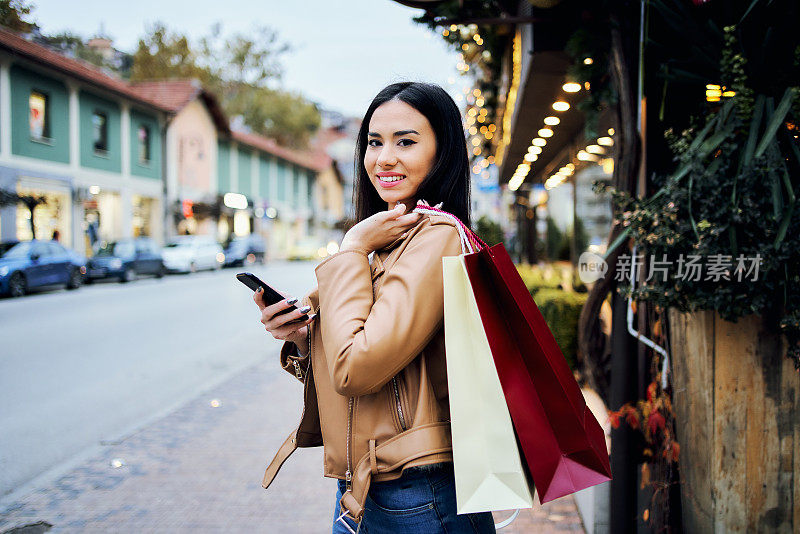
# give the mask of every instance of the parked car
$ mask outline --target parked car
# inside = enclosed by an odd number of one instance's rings
[[[160,249],[156,243],[149,237],[142,237],[131,239],[125,239],[107,243],[99,249],[95,256],[88,261],[87,268],[87,283],[97,279],[116,278],[123,283],[135,280],[138,275],[153,275],[158,278],[163,277],[166,271]]]
[[[222,247],[209,236],[187,235],[178,237],[166,245],[162,251],[162,255],[165,267],[170,272],[194,272],[205,269],[220,269],[226,260]]]
[[[19,241],[17,240],[12,240],[14,241],[0,242],[0,257],[8,250],[19,243]]]
[[[299,240],[296,242],[289,248],[287,258],[289,260],[319,260],[327,256],[328,254],[325,244],[317,238],[310,237]]]
[[[251,265],[255,263],[265,264],[265,244],[263,238],[259,235],[255,234],[251,234],[246,236],[238,236],[234,238],[224,252],[225,256],[225,266],[236,266]]]
[[[55,241],[46,241],[32,240],[18,242],[6,250],[0,258],[0,293],[16,297],[24,295],[31,289],[62,285],[69,289],[77,289],[83,283],[86,270],[86,259],[78,253],[67,249]]]

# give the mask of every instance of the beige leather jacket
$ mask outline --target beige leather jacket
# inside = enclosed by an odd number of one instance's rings
[[[309,328],[310,353],[300,358],[293,342],[286,342],[281,351],[281,365],[304,382],[304,411],[298,428],[289,436],[268,467],[262,485],[267,488],[283,463],[296,448],[324,445],[324,476],[347,480],[347,490],[341,501],[342,511],[359,521],[371,480],[381,481],[399,478],[405,468],[452,460],[443,325],[442,257],[461,254],[461,243],[455,226],[447,217],[425,215],[406,235],[374,254],[371,265],[367,251],[353,250],[339,252],[323,260],[315,269],[318,286],[301,300],[319,315]]]

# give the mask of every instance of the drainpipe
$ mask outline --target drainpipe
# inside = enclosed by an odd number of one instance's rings
[[[171,121],[171,117],[165,114],[165,119],[160,129],[161,145],[161,161],[162,183],[162,215],[162,238],[164,244],[168,243],[169,227],[171,225],[170,216],[170,204],[168,196],[167,178],[167,130],[168,126]]]

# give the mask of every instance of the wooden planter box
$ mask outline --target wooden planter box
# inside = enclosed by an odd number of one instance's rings
[[[718,532],[800,532],[800,378],[791,361],[785,357],[785,342],[782,336],[766,331],[760,318],[755,316],[745,317],[734,323],[722,320],[716,312],[705,311],[685,314],[670,309],[670,335],[673,376],[673,405],[675,413],[677,438],[681,446],[680,459],[681,488],[684,530],[691,533]]]

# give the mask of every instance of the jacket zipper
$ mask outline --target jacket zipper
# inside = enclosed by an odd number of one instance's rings
[[[312,340],[311,329],[312,325],[308,324],[308,338],[309,342],[308,347],[308,366],[305,375],[302,374],[299,365],[296,361],[294,362],[296,373],[299,377],[302,375],[304,395],[303,396],[304,402],[300,420],[301,424],[305,417],[307,403],[306,402],[306,398],[308,394],[308,381],[309,374],[314,370],[310,367],[312,364],[312,347],[311,338]],[[297,446],[297,438],[295,434],[295,438],[292,443]],[[299,425],[297,430],[299,431],[300,427]],[[316,392],[314,392],[315,396]]]
[[[352,420],[354,405],[354,398],[350,397],[348,401],[347,439],[346,445],[347,469],[345,474],[346,488],[349,492],[352,488],[352,466],[351,449],[352,427]],[[310,342],[312,338],[311,329],[312,325],[309,323],[309,357],[311,357],[311,350],[312,343]],[[305,402],[303,412],[305,414]],[[309,361],[309,365],[311,365],[311,361]]]
[[[397,379],[396,376],[392,378],[393,388],[396,404],[397,411],[400,424],[403,431],[407,431],[407,428],[403,412]]]
[[[354,402],[354,398],[350,396],[348,403],[347,437],[346,446],[347,468],[345,475],[346,487],[346,491],[351,491],[352,487],[352,469],[351,449],[352,425],[352,421]]]

